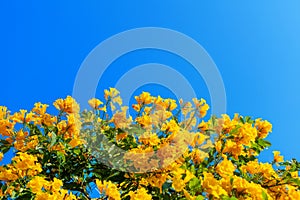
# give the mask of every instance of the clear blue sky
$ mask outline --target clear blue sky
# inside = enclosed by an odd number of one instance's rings
[[[35,102],[39,101],[50,104],[56,99],[72,94],[73,86],[77,72],[86,56],[101,42],[110,37],[125,30],[142,27],[162,27],[172,29],[188,35],[204,47],[216,64],[224,81],[227,97],[227,113],[231,115],[236,112],[240,113],[245,116],[261,117],[273,123],[273,132],[268,138],[273,144],[271,149],[263,153],[261,160],[270,160],[272,156],[271,150],[280,150],[285,157],[289,159],[294,157],[300,160],[300,131],[298,131],[300,107],[300,2],[296,0],[286,1],[271,0],[267,1],[182,1],[172,0],[156,1],[101,1],[97,0],[85,1],[56,0],[48,1],[11,1],[0,1],[0,19],[1,29],[0,36],[1,80],[0,105],[8,106],[10,110],[15,111],[21,108],[30,109]],[[152,62],[161,63],[175,68],[183,74],[194,84],[199,84],[202,89],[197,95],[209,99],[208,91],[201,77],[193,73],[187,63],[175,56],[161,51],[145,50],[130,53],[117,59],[108,69],[99,84],[97,95],[100,96],[103,89],[113,85],[121,75],[134,66]],[[155,94],[161,93],[167,96],[172,95],[168,89],[157,85],[147,85],[136,91],[149,90]]]

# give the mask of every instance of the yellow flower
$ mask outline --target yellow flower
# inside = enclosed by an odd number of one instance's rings
[[[38,193],[35,198],[35,200],[43,200],[50,199],[54,199],[52,195],[47,193],[41,192],[43,193]]]
[[[279,162],[283,162],[284,160],[283,156],[280,156],[280,151],[273,151],[274,158],[274,162],[277,162],[275,163]]]
[[[122,112],[117,111],[113,116],[112,119],[111,119],[117,129],[118,128],[124,129],[129,127],[129,126],[132,122],[132,118],[131,116],[127,118],[127,113],[128,107],[126,106],[124,106],[121,108]]]
[[[162,187],[165,182],[166,182],[168,175],[167,173],[163,173],[159,174],[153,174],[149,177],[146,180],[146,182],[150,184],[151,186],[155,187],[160,188],[160,191],[162,191]],[[145,186],[147,186],[146,183]]]
[[[45,104],[40,103],[42,102],[38,102],[34,104],[34,109],[33,107],[32,112],[36,113],[37,114],[42,115],[46,113],[46,110],[49,105]]]
[[[177,107],[176,100],[170,99],[165,99],[164,102],[166,104],[166,108],[171,111],[175,109]]]
[[[142,187],[143,188],[137,189],[139,190],[132,192],[134,191],[130,191],[129,194],[131,200],[151,200],[152,198],[153,197],[149,194],[148,194],[146,189]]]
[[[21,123],[27,123],[31,121],[34,121],[34,113],[30,112],[26,112],[28,111],[26,110],[21,109],[19,112],[14,113],[14,114],[11,118],[14,122]]]
[[[183,179],[182,181],[181,175],[179,175],[175,176],[172,180],[172,187],[176,190],[174,191],[180,192],[184,189],[186,185],[184,181]]]
[[[242,145],[250,146],[252,141],[253,142],[254,142],[257,136],[257,130],[249,123],[244,123],[246,124],[242,124],[240,128],[239,128],[237,133],[233,134],[235,138],[234,139],[235,142],[239,144],[244,144]]]
[[[197,146],[195,145],[199,145],[203,144],[208,137],[209,136],[207,136],[202,133],[199,133],[199,132],[195,134],[192,141],[191,141],[190,145],[193,147]]]
[[[7,115],[9,112],[7,108],[8,107],[2,106],[0,106],[0,120],[4,119],[8,116]]]
[[[206,158],[209,156],[208,153],[204,152],[197,148],[193,149],[193,150],[191,154],[192,159],[195,164],[199,164],[200,163]]]
[[[14,125],[15,127],[15,122],[13,122],[9,119],[0,119],[0,135],[5,136],[9,136],[9,137],[13,135]]]
[[[171,120],[168,122],[162,125],[161,129],[162,131],[166,131],[167,133],[171,132],[173,133],[177,133],[180,129],[180,128],[175,120],[171,119],[173,120]]]
[[[219,175],[223,177],[232,176],[234,171],[235,171],[235,167],[231,161],[227,159],[227,156],[223,155],[223,161],[217,165],[216,170],[216,171]]]
[[[111,100],[113,101],[111,102],[116,103],[120,106],[121,106],[123,102],[121,97],[119,96],[116,97]]]
[[[120,193],[120,192],[115,184],[110,181],[108,181],[108,182],[104,180],[105,181],[101,181],[97,179],[96,182],[96,184],[98,188],[101,193],[105,192],[105,195],[110,198],[108,199],[117,200],[121,200]]]
[[[3,157],[3,153],[1,151],[0,153],[0,163],[2,161]]]
[[[110,97],[112,99],[119,95],[120,92],[115,88],[109,88],[109,90],[104,90],[104,97],[107,101]]]
[[[116,135],[116,140],[118,141],[126,138],[128,135],[127,133],[120,133]]]
[[[192,104],[189,102],[184,103],[182,99],[180,101],[181,109],[181,113],[185,116],[189,115],[187,114],[190,113],[193,109]]]
[[[141,108],[141,105],[137,104],[132,104],[132,108],[137,112],[140,112]]]
[[[63,112],[65,112],[69,114],[74,113],[78,113],[80,109],[79,105],[71,96],[67,96],[66,99],[57,99],[53,104],[57,109]]]
[[[198,129],[199,129],[203,132],[207,130],[208,130],[209,126],[208,127],[208,123],[207,123],[202,120],[202,122],[198,125]]]
[[[89,100],[88,103],[93,109],[97,109],[99,106],[103,104],[104,103],[99,100],[100,99],[93,98]]]
[[[208,109],[210,108],[209,106],[204,99],[201,99],[199,100],[195,98],[192,99],[192,100],[198,112],[197,115],[198,113],[199,117],[204,118],[207,113]]]
[[[45,185],[49,182],[47,181],[42,177],[36,176],[34,178],[30,180],[27,184],[27,187],[31,189],[32,192],[37,194],[38,192],[39,194],[44,186]]]
[[[152,124],[152,118],[151,120],[150,116],[146,115],[144,115],[140,117],[135,118],[137,119],[136,120],[143,128],[147,128],[151,126],[150,125]]]
[[[228,153],[232,154],[234,158],[238,159],[239,154],[240,155],[243,155],[243,148],[244,150],[243,144],[239,144],[231,140],[227,140],[225,144],[225,146],[222,152],[224,153]],[[220,147],[221,146],[218,146],[218,150]],[[220,145],[220,143],[216,143],[219,145]]]
[[[204,179],[202,185],[203,187],[207,193],[212,195],[217,198],[220,199],[220,196],[224,195],[228,195],[227,191],[222,188],[221,182],[220,182],[216,179],[214,177],[211,173],[204,172]]]
[[[19,178],[17,174],[16,175],[16,170],[14,169],[7,169],[3,167],[0,167],[0,180],[3,181],[14,181],[18,179]]]
[[[40,163],[37,162],[37,157],[26,153],[19,152],[16,154],[18,155],[11,159],[16,162],[13,163],[14,168],[18,170],[17,174],[19,177],[30,176],[34,176],[41,172],[42,171],[42,167]]]
[[[278,177],[278,176],[273,168],[271,164],[267,163],[259,163],[258,160],[254,160],[256,161],[251,161],[249,162],[245,165],[240,167],[240,168],[243,172],[247,172],[254,175],[256,174],[260,174],[267,179],[271,179],[273,177]]]
[[[188,182],[193,178],[195,177],[193,173],[192,174],[189,170],[185,170],[181,168],[177,168],[173,170],[173,172],[174,176],[172,180],[172,187],[178,192],[182,191],[185,187],[187,182]],[[182,177],[184,174],[185,176],[185,177],[183,180]]]
[[[160,143],[160,139],[158,137],[156,133],[145,132],[144,134],[140,136],[139,141],[140,142],[141,142],[146,145],[155,146],[159,144]]]
[[[152,101],[152,97],[151,97],[149,92],[142,92],[142,94],[138,96],[135,96],[135,98],[138,103],[138,104],[142,105],[143,104],[150,104]]]
[[[266,136],[270,133],[268,132],[272,132],[272,124],[266,120],[262,121],[263,120],[259,118],[259,120],[258,118],[255,122],[255,127],[257,128],[258,132],[258,136],[259,138],[263,138],[268,137]]]
[[[188,200],[195,200],[196,198],[196,197],[189,194],[188,191],[187,192],[184,188],[183,190],[184,194],[187,199]]]
[[[63,182],[60,180],[56,178],[55,177],[52,183],[51,182],[52,189],[54,192],[57,191],[59,191],[63,185]]]
[[[74,139],[73,137],[69,143],[69,145],[73,148],[74,148],[80,145],[85,143],[85,140],[78,138],[80,137],[75,136]]]

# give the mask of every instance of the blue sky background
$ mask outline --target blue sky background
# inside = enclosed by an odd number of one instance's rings
[[[227,97],[227,113],[232,115],[237,112],[245,116],[261,117],[273,123],[273,132],[268,138],[274,146],[262,154],[261,160],[272,160],[272,150],[280,150],[287,159],[295,158],[300,159],[300,133],[299,129],[300,97],[300,1],[293,0],[284,2],[276,0],[268,1],[211,1],[207,2],[167,0],[161,1],[99,1],[95,0],[87,1],[54,0],[50,1],[10,1],[0,1],[0,20],[1,28],[0,37],[1,79],[0,105],[6,105],[12,112],[22,108],[30,110],[36,101],[51,104],[55,99],[71,95],[77,71],[88,53],[102,41],[120,32],[130,29],[142,27],[162,27],[172,29],[183,33],[194,39],[206,49],[218,67],[224,81]],[[209,95],[206,87],[201,77],[194,75],[187,63],[175,56],[167,53],[153,50],[145,50],[128,54],[115,61],[105,73],[98,86],[97,96],[102,96],[102,90],[114,84],[118,77],[136,65],[151,62],[163,63],[178,69],[190,79],[193,85],[198,84],[203,90],[196,94],[209,100]],[[164,96],[172,96],[171,92],[166,88],[156,85],[147,85],[136,91],[149,90],[155,94],[160,93]]]

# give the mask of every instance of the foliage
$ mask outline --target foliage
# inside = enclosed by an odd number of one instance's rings
[[[137,116],[131,117],[128,113],[128,107],[122,105],[122,100],[118,91],[113,88],[104,91],[104,103],[94,98],[88,102],[92,109],[80,112],[79,104],[71,97],[56,100],[53,104],[58,111],[58,115],[51,115],[46,112],[48,105],[36,103],[31,111],[22,110],[11,114],[5,106],[0,106],[0,133],[3,137],[0,141],[0,161],[10,149],[14,150],[14,156],[9,164],[0,167],[0,199],[91,199],[91,193],[99,192],[99,198],[112,200],[123,199],[186,199],[191,200],[214,199],[232,200],[237,199],[300,199],[300,180],[298,176],[300,164],[297,160],[285,161],[278,151],[274,152],[274,159],[272,163],[260,163],[257,158],[260,152],[272,144],[265,139],[272,129],[272,125],[268,121],[260,119],[253,119],[236,114],[232,119],[226,114],[219,118],[213,116],[207,121],[203,120],[209,108],[204,99],[193,99],[191,103],[180,100],[179,105],[175,100],[152,96],[146,91],[136,97],[136,104],[131,105]]]

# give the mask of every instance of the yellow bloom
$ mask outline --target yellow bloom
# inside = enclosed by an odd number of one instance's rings
[[[191,154],[192,159],[195,164],[199,164],[200,163],[206,158],[209,156],[208,153],[204,152],[197,148],[193,149],[193,150]]]
[[[110,97],[112,99],[119,95],[120,92],[115,88],[109,88],[109,90],[104,90],[104,97],[107,101]]]
[[[171,132],[173,133],[177,133],[180,129],[180,128],[175,120],[171,119],[173,120],[171,120],[168,122],[162,125],[161,129],[162,131],[166,131],[167,133]]]
[[[263,138],[268,137],[266,136],[270,133],[268,132],[272,132],[272,124],[266,120],[262,121],[263,120],[259,118],[259,120],[258,118],[255,122],[255,127],[257,128],[258,132],[258,136],[259,138]]]
[[[208,127],[208,123],[207,123],[202,120],[202,122],[198,125],[198,129],[199,129],[203,132],[207,130],[208,130],[209,126]]]
[[[165,182],[166,182],[168,175],[167,173],[163,173],[159,174],[153,174],[149,177],[146,180],[146,182],[150,184],[151,186],[155,187],[160,188],[160,191],[162,191],[162,187]],[[145,186],[147,186],[146,184]]]
[[[80,109],[79,105],[71,96],[67,96],[66,99],[60,99],[56,100],[53,104],[57,109],[63,112],[65,112],[69,114],[74,113],[78,113]]]
[[[18,179],[19,178],[17,174],[15,169],[7,169],[3,167],[0,167],[0,180],[3,181],[14,181]]]
[[[140,142],[141,142],[146,145],[155,146],[159,144],[160,143],[160,139],[158,137],[156,133],[145,132],[144,134],[140,136],[139,141]]]
[[[224,195],[228,195],[227,191],[222,188],[221,182],[220,182],[216,179],[214,177],[211,173],[204,172],[204,179],[202,183],[203,188],[204,188],[207,193],[212,195],[217,198],[220,199],[220,196]]]
[[[207,113],[208,109],[210,108],[209,106],[204,99],[201,99],[199,100],[195,98],[192,99],[192,100],[198,112],[197,115],[198,113],[199,117],[204,118]]]
[[[127,119],[127,112],[128,108],[129,107],[125,106],[121,108],[122,112],[117,111],[113,116],[112,119],[111,119],[117,129],[118,128],[124,129],[129,127],[129,126],[132,122],[132,118],[130,115]]]
[[[119,96],[116,97],[111,100],[113,101],[111,102],[116,103],[120,106],[121,106],[123,102],[121,97]]]
[[[8,116],[7,115],[9,112],[7,108],[8,107],[2,106],[0,106],[0,120],[4,119]]]
[[[108,181],[108,182],[104,180],[105,181],[101,181],[97,179],[96,182],[96,184],[100,192],[103,193],[103,191],[108,198],[109,196],[109,199],[116,200],[121,200],[120,193],[116,185],[110,181]]]
[[[257,131],[253,126],[252,128],[252,124],[248,123],[245,123],[239,128],[237,133],[233,135],[235,136],[234,141],[240,144],[247,145],[245,146],[250,146],[252,141],[253,142],[254,142],[256,137],[257,137]]]
[[[174,191],[180,192],[184,189],[186,185],[184,181],[183,179],[182,181],[181,175],[179,175],[175,176],[172,180],[172,187],[176,190]]]
[[[187,114],[190,113],[193,109],[192,104],[189,102],[183,103],[183,102],[182,98],[180,101],[181,109],[181,113],[185,116],[189,115]]]
[[[232,154],[234,158],[238,159],[238,157],[239,155],[243,155],[243,148],[244,150],[243,144],[238,144],[235,142],[231,140],[227,140],[225,144],[225,146],[223,150],[223,153],[228,153]],[[220,145],[220,143],[216,143],[219,145]],[[220,147],[221,146],[217,147],[220,148]]]
[[[93,98],[89,100],[88,103],[93,109],[97,109],[99,106],[103,104],[104,103],[99,100],[100,99]]]
[[[17,169],[17,174],[19,177],[30,176],[34,176],[41,172],[42,171],[42,167],[40,163],[37,162],[37,157],[26,153],[19,152],[16,154],[18,155],[11,159],[16,162],[13,163],[14,168]]]
[[[2,161],[3,157],[3,153],[1,151],[0,153],[0,163]]]
[[[36,113],[37,114],[42,115],[46,113],[46,110],[49,105],[45,104],[40,103],[42,102],[38,102],[34,104],[34,109],[33,107],[32,112]]]
[[[192,147],[196,147],[194,146],[199,145],[203,144],[208,137],[209,136],[207,136],[202,133],[199,133],[199,132],[195,134],[193,139],[190,144]]]
[[[142,105],[143,104],[150,104],[152,101],[152,97],[151,97],[149,92],[142,92],[142,94],[138,96],[135,96],[135,98],[138,103],[138,104]]]
[[[54,192],[57,191],[59,191],[63,185],[63,182],[60,180],[56,178],[55,177],[52,183],[51,182],[52,189]]]
[[[0,135],[5,136],[11,136],[13,135],[13,131],[15,124],[15,122],[10,121],[12,120],[6,119],[0,119]]]
[[[216,171],[219,175],[223,177],[232,176],[234,171],[235,171],[235,167],[231,161],[227,159],[227,156],[223,155],[223,161],[217,165],[216,170]]]
[[[35,198],[35,200],[40,200],[53,199],[53,196],[50,194],[42,192],[43,193],[38,193]]]
[[[259,163],[258,160],[254,160],[256,161],[251,161],[249,162],[245,165],[240,167],[240,168],[243,172],[247,172],[254,175],[256,174],[260,174],[267,179],[271,179],[273,177],[278,177],[278,176],[273,168],[271,164],[267,163]]]
[[[137,116],[136,121],[144,128],[149,128],[152,123],[152,118],[151,120],[150,116],[146,115],[142,115],[144,116],[138,117]]]
[[[35,176],[34,178],[30,180],[27,184],[27,187],[31,189],[32,192],[36,194],[41,192],[41,191],[44,186],[44,185],[48,184],[48,180],[47,182],[43,177]]]
[[[148,194],[146,189],[142,187],[143,188],[141,188],[134,192],[132,191],[129,192],[130,199],[135,200],[151,200],[152,198],[153,197],[149,194]]]
[[[140,112],[141,108],[141,105],[137,104],[132,104],[132,108],[137,112]]]
[[[127,133],[121,133],[116,135],[116,140],[118,141],[126,138],[128,135]]]
[[[74,139],[73,137],[69,143],[69,145],[73,148],[74,148],[80,145],[85,143],[85,140],[78,138],[80,137],[75,136]]]
[[[21,109],[19,112],[14,113],[14,114],[11,118],[14,122],[21,123],[27,123],[31,121],[34,121],[34,113],[30,112],[26,112],[28,111],[26,110]]]
[[[171,111],[175,109],[177,107],[176,100],[170,99],[165,99],[165,101],[164,101],[166,105],[166,108]]]
[[[280,151],[273,151],[274,158],[274,162],[277,162],[275,163],[279,162],[283,162],[284,160],[283,156],[280,156]]]

